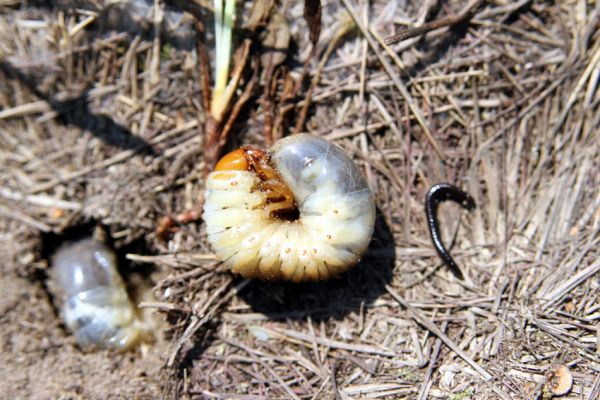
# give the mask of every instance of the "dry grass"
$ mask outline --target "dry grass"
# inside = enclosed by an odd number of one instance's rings
[[[309,75],[321,74],[307,116],[307,131],[335,141],[360,163],[377,198],[379,217],[372,246],[359,267],[333,282],[299,285],[241,280],[220,269],[207,246],[201,221],[179,225],[166,243],[155,235],[158,218],[194,208],[203,190],[205,114],[196,49],[177,48],[153,36],[102,32],[93,13],[30,5],[23,1],[0,2],[0,241],[5,255],[0,282],[2,297],[1,391],[15,398],[102,397],[255,399],[262,398],[363,398],[544,399],[544,373],[559,363],[569,366],[575,383],[567,398],[596,399],[600,391],[600,191],[600,33],[600,6],[587,2],[488,1],[479,6],[470,23],[440,29],[388,46],[383,43],[398,25],[418,26],[462,10],[468,2],[373,1],[367,13],[364,2],[344,0],[325,3],[319,55],[331,41],[337,44],[327,62],[309,61]],[[166,338],[149,350],[131,355],[81,354],[60,325],[53,300],[46,290],[44,253],[56,234],[90,221],[105,225],[117,248],[128,254],[132,270],[151,263],[156,299],[141,306],[156,308]],[[456,183],[474,195],[478,208],[469,215],[448,204],[441,207],[445,238],[455,241],[453,253],[468,278],[460,283],[440,264],[429,241],[422,203],[428,186],[441,181]],[[310,49],[300,3],[285,2],[277,6],[286,18],[298,49],[289,51],[287,63],[294,77],[300,76]],[[229,146],[263,143],[264,105],[255,96],[245,107],[229,138]],[[291,126],[304,104],[300,95],[287,103]],[[338,30],[347,29],[349,15],[355,18],[355,34],[336,38]]]

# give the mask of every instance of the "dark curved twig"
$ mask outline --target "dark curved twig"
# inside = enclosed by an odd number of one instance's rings
[[[446,17],[426,23],[420,26],[406,29],[385,39],[385,44],[390,45],[394,44],[407,39],[425,34],[431,31],[445,27],[452,27],[469,21],[475,14],[478,9],[482,4],[484,0],[475,0],[470,3],[457,15]]]
[[[432,240],[437,252],[440,257],[455,276],[462,280],[464,277],[462,272],[442,242],[437,215],[438,206],[442,201],[450,200],[460,204],[464,209],[471,210],[476,207],[474,200],[469,194],[457,187],[448,183],[440,183],[431,187],[427,194],[425,201],[425,210],[427,217],[428,225]]]

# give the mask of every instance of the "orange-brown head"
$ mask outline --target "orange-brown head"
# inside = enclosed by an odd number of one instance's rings
[[[215,167],[215,171],[232,170],[248,170],[248,162],[246,156],[246,151],[240,148],[227,154],[221,158],[218,162]]]
[[[272,178],[275,174],[271,172],[272,168],[268,162],[268,153],[263,149],[253,146],[244,146],[231,152],[222,157],[215,166],[215,171],[232,170],[246,170],[253,171],[259,174],[262,179],[267,179]]]

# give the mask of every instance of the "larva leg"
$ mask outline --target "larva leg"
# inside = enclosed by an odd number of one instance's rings
[[[269,217],[276,214],[277,212],[282,211],[290,210],[290,207],[285,203],[271,203],[264,206],[264,211],[267,217]]]
[[[266,196],[269,203],[264,209],[268,216],[275,215],[274,213],[282,211],[290,211],[295,209],[296,207],[293,196],[287,187],[282,182],[271,179],[265,183],[266,188]]]

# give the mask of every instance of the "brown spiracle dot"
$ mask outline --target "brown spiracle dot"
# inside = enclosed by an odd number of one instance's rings
[[[557,396],[561,396],[567,394],[571,390],[573,383],[573,378],[571,373],[568,367],[564,365],[558,365],[546,372],[545,376],[546,380],[546,387],[553,395]]]
[[[340,212],[336,209],[334,210],[333,211],[334,214],[338,214]]]
[[[312,249],[313,254],[317,254],[317,249],[315,248]]]
[[[303,250],[302,253],[303,256],[307,254],[307,251],[305,250]]]
[[[237,181],[233,181],[229,184],[232,186],[237,186],[238,184],[238,182]]]
[[[332,236],[328,234],[327,236],[326,234],[326,236],[328,240],[332,239]]]
[[[289,247],[285,249],[285,251],[288,255],[291,251],[291,247],[290,249]]]

